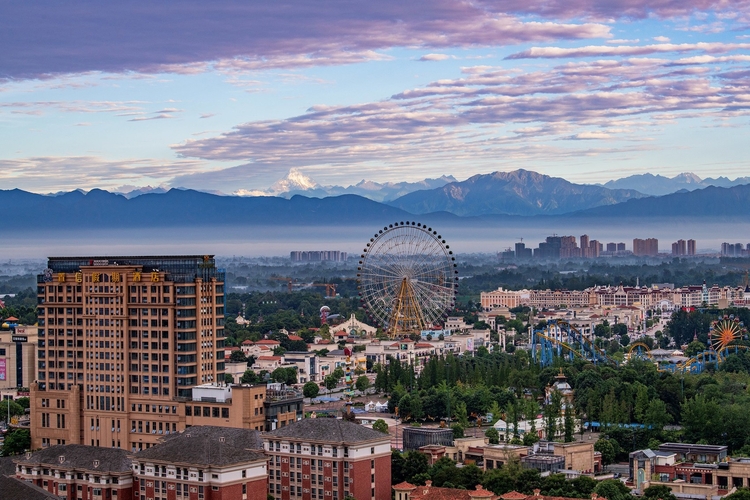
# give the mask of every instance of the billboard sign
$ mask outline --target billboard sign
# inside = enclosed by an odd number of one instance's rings
[[[0,359],[0,381],[4,381],[7,380],[6,373],[6,360],[4,359]]]

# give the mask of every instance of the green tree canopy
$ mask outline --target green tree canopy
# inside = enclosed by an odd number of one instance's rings
[[[317,397],[319,393],[319,386],[316,382],[310,381],[305,383],[303,387],[303,393],[304,397],[311,399]]]

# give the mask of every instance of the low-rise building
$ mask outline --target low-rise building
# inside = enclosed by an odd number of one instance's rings
[[[349,496],[357,499],[386,500],[391,497],[391,459],[390,436],[357,424],[337,419],[318,418],[302,420],[262,435],[269,460],[269,482],[268,493],[278,500],[287,500],[293,497],[305,500],[342,500]]]
[[[32,452],[27,452],[25,456],[14,460],[16,464],[16,476],[62,498],[87,499],[132,499],[134,486],[130,458],[125,450],[114,448],[107,448],[73,444],[53,446]]]
[[[207,426],[189,428],[184,432],[167,436],[158,444],[135,455],[132,461],[132,472],[140,498],[163,498],[219,500],[265,500],[268,480],[267,471],[267,459],[257,430]]]

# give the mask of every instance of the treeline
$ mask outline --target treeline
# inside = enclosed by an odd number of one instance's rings
[[[563,474],[551,474],[543,478],[538,469],[523,469],[518,458],[513,457],[501,468],[484,471],[472,463],[459,467],[449,457],[443,457],[429,467],[426,455],[415,451],[403,453],[393,451],[391,460],[392,484],[397,484],[406,481],[414,485],[423,485],[430,480],[433,487],[453,488],[473,490],[480,484],[486,489],[500,496],[513,490],[531,496],[537,488],[543,496],[575,498],[591,498],[592,493],[609,500],[626,500],[632,497],[629,490],[621,481],[612,479],[599,481],[584,475],[568,482]],[[665,500],[677,500],[670,492],[647,490],[643,493],[647,500],[654,500],[658,498]]]
[[[572,363],[559,358],[553,366],[542,368],[530,362],[528,351],[512,353],[494,352],[476,356],[435,356],[426,361],[423,370],[417,376],[413,368],[392,358],[387,366],[376,366],[375,389],[389,394],[389,407],[406,421],[427,422],[449,419],[465,426],[488,414],[506,421],[511,429],[516,422],[547,412],[550,405],[542,405],[546,388],[552,384],[561,370],[574,391],[573,405],[577,422],[598,422],[613,444],[616,457],[623,460],[631,450],[657,446],[661,442],[680,441],[728,445],[731,453],[750,455],[750,437],[745,430],[750,427],[750,352],[734,353],[715,370],[710,365],[703,374],[695,375],[658,371],[656,365],[646,360],[634,359],[619,367],[592,364],[579,359]],[[564,415],[558,404],[557,415]],[[670,423],[682,427],[669,427]]]

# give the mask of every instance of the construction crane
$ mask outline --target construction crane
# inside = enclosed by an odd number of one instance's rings
[[[268,280],[280,281],[284,281],[287,282],[287,287],[289,292],[292,292],[294,283],[294,279],[287,277],[274,277],[276,276],[268,278]]]

